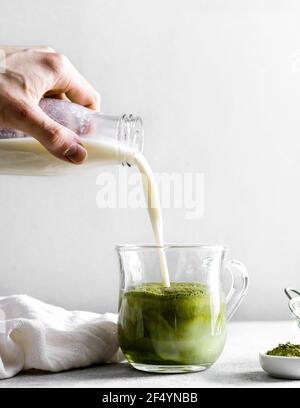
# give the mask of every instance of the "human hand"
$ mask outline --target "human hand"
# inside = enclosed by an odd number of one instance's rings
[[[42,97],[63,98],[95,110],[100,110],[100,96],[94,89],[81,75],[64,55],[57,53],[52,49],[47,47],[0,47],[5,55],[5,71],[0,74],[0,127],[14,128],[29,134],[35,138],[51,153],[59,159],[78,164],[84,161],[87,155],[85,148],[81,145],[80,138],[76,133],[53,120],[38,106]]]

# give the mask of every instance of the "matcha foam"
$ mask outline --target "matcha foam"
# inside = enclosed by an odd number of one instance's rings
[[[137,286],[128,291],[127,293],[134,293],[135,296],[141,296],[158,297],[162,299],[179,298],[189,297],[196,296],[201,296],[205,295],[207,291],[205,286],[198,283],[175,282],[177,283],[172,283],[170,287],[166,287],[161,284],[157,283],[147,283],[143,285]]]

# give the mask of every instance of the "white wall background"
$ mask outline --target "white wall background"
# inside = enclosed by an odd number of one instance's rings
[[[130,111],[144,117],[146,132],[146,153],[155,171],[196,171],[205,173],[205,217],[195,222],[185,220],[182,210],[168,210],[164,211],[166,242],[213,242],[227,244],[231,249],[230,255],[241,260],[247,265],[251,279],[251,289],[237,316],[241,319],[276,319],[289,317],[283,287],[290,285],[300,289],[300,65],[300,5],[298,1],[214,0],[55,0],[1,1],[0,44],[47,44],[66,54],[101,93],[104,112],[118,114]],[[100,210],[95,206],[97,170],[71,178],[32,179],[23,177],[0,177],[0,295],[24,292],[46,301],[77,309],[117,310],[118,270],[114,247],[116,243],[150,242],[152,237],[146,212],[141,210]]]

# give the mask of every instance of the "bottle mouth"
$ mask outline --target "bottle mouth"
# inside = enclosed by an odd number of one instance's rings
[[[131,115],[124,115],[119,119],[117,127],[117,137],[121,147],[120,150],[120,160],[123,165],[127,164],[129,165],[133,165],[135,156],[138,153],[142,153],[144,146],[144,132],[142,118]]]

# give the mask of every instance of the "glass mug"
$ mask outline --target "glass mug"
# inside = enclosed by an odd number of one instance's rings
[[[120,347],[129,363],[136,369],[149,372],[172,373],[202,371],[210,367],[219,357],[225,345],[227,323],[239,306],[248,289],[248,274],[243,264],[235,260],[225,261],[225,247],[212,245],[159,246],[142,246],[126,245],[116,247],[119,256],[121,281],[120,286],[118,329]],[[170,289],[161,285],[160,265],[160,250],[165,251],[171,283]],[[232,279],[231,287],[227,295],[224,294],[222,279],[225,271],[229,271]]]

